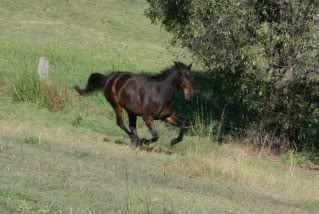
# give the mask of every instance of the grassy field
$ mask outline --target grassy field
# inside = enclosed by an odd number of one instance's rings
[[[231,142],[221,145],[213,144],[209,136],[203,135],[207,127],[200,124],[202,119],[199,115],[197,122],[193,127],[193,134],[187,134],[183,142],[173,147],[169,146],[170,139],[177,135],[178,130],[161,123],[156,123],[159,130],[160,141],[148,148],[133,148],[125,134],[116,126],[113,111],[100,94],[85,98],[78,98],[72,88],[75,84],[84,85],[88,75],[94,71],[106,73],[116,70],[153,73],[168,66],[175,60],[190,62],[190,58],[185,51],[174,48],[167,48],[170,36],[158,26],[154,26],[142,15],[147,4],[141,0],[96,0],[92,1],[84,0],[43,0],[10,1],[0,0],[0,213],[176,213],[319,213],[319,173],[299,167],[299,163],[303,161],[301,156],[292,152],[275,157],[268,154],[267,149],[260,151],[247,145]],[[47,56],[50,63],[50,77],[44,88],[35,78],[39,56]],[[137,127],[140,136],[150,136],[140,119]]]

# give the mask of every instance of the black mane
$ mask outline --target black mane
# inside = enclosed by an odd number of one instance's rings
[[[159,74],[154,75],[147,77],[147,79],[155,81],[161,81],[166,79],[171,73],[176,71],[176,69],[173,65],[172,67],[167,68],[159,73]]]

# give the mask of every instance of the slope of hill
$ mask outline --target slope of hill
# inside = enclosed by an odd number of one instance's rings
[[[0,0],[0,209],[1,213],[319,213],[319,175],[296,166],[302,157],[292,152],[280,157],[272,157],[247,145],[233,144],[218,145],[212,144],[209,137],[188,134],[183,142],[173,147],[169,147],[169,140],[177,134],[177,130],[157,122],[161,140],[149,148],[139,149],[131,147],[125,134],[116,126],[113,111],[100,94],[85,98],[77,97],[71,87],[75,84],[84,84],[89,73],[93,71],[108,72],[115,70],[132,70],[136,72],[156,72],[169,65],[174,60],[189,61],[186,54],[175,49],[166,50],[168,35],[157,26],[153,26],[142,14],[147,4],[141,0],[92,0],[57,0],[28,0],[24,1],[12,0]],[[33,84],[32,74],[36,73],[36,69],[39,57],[44,55],[48,57],[50,65],[50,79],[48,84],[53,92],[50,108],[44,107],[40,95],[33,91],[37,84]],[[149,136],[148,131],[139,119],[138,130],[141,136]],[[17,101],[27,92],[31,97],[30,102]]]

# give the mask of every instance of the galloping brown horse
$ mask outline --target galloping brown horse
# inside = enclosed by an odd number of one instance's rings
[[[102,89],[106,98],[113,108],[115,112],[118,126],[128,134],[134,144],[138,145],[143,144],[149,144],[157,141],[159,137],[154,124],[154,120],[162,120],[170,124],[180,127],[179,135],[171,141],[171,145],[181,142],[186,128],[184,122],[178,121],[173,112],[173,99],[178,89],[182,89],[185,95],[185,99],[189,99],[193,93],[191,81],[192,77],[191,70],[192,64],[186,65],[180,62],[175,62],[173,66],[165,70],[160,75],[148,77],[125,72],[116,72],[109,76],[105,76],[99,73],[94,73],[90,75],[86,88],[82,89],[77,86],[75,88],[79,95],[89,95],[98,90]],[[152,139],[139,139],[136,129],[136,124],[137,116],[141,116],[145,122],[149,130],[152,135]],[[126,109],[129,119],[129,129],[126,128],[123,122],[123,115],[122,108]]]

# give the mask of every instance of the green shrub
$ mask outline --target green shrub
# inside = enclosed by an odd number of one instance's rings
[[[319,130],[319,57],[318,53],[319,41],[319,2],[311,0],[300,1],[296,0],[231,0],[191,0],[179,1],[147,0],[149,4],[146,14],[153,22],[162,24],[166,30],[173,35],[173,43],[188,48],[199,61],[204,64],[218,84],[213,86],[214,90],[218,87],[220,106],[230,103],[238,105],[244,109],[243,113],[251,122],[263,124],[264,129],[281,136],[285,135],[290,141],[304,147],[319,147],[318,133],[314,135],[312,129]]]

